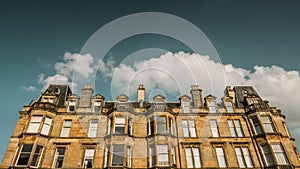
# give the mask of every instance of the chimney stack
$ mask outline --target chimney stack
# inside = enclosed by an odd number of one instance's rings
[[[196,108],[203,107],[202,95],[202,91],[199,87],[199,85],[192,85],[191,88],[190,94],[191,92],[193,106]]]
[[[91,84],[87,84],[82,90],[82,95],[80,99],[79,106],[80,107],[90,107],[91,103],[92,95],[94,91]]]
[[[137,90],[137,101],[139,102],[143,102],[145,99],[145,89],[143,84],[140,84]]]
[[[235,93],[231,86],[226,86],[226,88],[224,92],[224,95],[227,96],[232,97],[233,100],[232,100],[235,105]]]

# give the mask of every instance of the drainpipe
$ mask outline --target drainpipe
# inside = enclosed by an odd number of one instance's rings
[[[262,164],[261,161],[262,163],[260,156],[259,157],[259,152],[257,142],[253,140],[254,138],[251,131],[250,125],[248,120],[249,120],[248,116],[246,115],[244,115],[243,118],[245,119],[247,126],[251,139],[251,141],[254,147],[256,154],[257,157],[259,162],[260,168],[263,168]]]
[[[178,132],[178,124],[177,126],[178,122],[177,119],[177,115],[175,116],[175,120],[176,124],[175,122],[176,126],[176,134],[177,140],[178,144],[177,142],[178,146],[178,151],[179,161],[180,169],[182,168],[181,163],[180,147],[179,137]]]

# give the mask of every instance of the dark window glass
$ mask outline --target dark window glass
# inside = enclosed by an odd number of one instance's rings
[[[113,153],[112,162],[112,166],[123,166],[124,162],[124,145],[113,145]]]
[[[42,152],[43,150],[43,146],[37,145],[36,149],[35,150],[33,158],[31,164],[31,166],[38,167],[40,159],[41,159]]]
[[[33,144],[24,144],[20,153],[17,163],[17,165],[27,165],[29,160],[31,151],[33,146]]]
[[[157,126],[155,127],[157,127],[156,132],[157,130],[157,134],[163,134],[167,133],[166,124],[166,117],[162,116],[158,116],[160,117],[156,117],[156,122]]]
[[[69,111],[74,111],[75,106],[74,105],[70,105],[69,107]]]
[[[64,158],[65,148],[57,148],[55,156],[55,159],[54,166],[52,167],[57,168],[62,168]]]

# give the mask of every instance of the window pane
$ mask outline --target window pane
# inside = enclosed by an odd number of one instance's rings
[[[287,158],[283,149],[281,145],[282,144],[275,144],[271,145],[272,148],[276,159],[278,164],[288,164]]]
[[[236,137],[237,136],[234,128],[233,120],[228,120],[228,123],[230,131],[232,137]]]
[[[267,166],[273,165],[274,164],[272,156],[268,145],[266,144],[261,146],[262,148],[263,153],[265,158],[265,163],[266,161]]]
[[[196,137],[196,133],[195,122],[194,120],[189,120],[189,126],[191,137]]]
[[[127,167],[131,167],[132,153],[132,148],[131,147],[127,147]]]
[[[105,151],[104,164],[104,169],[107,165],[108,159],[109,153],[108,152],[109,150],[109,146],[107,146],[105,147]]]
[[[216,113],[216,109],[215,104],[214,102],[208,102],[209,110],[211,113]]]
[[[240,120],[234,120],[234,123],[238,137],[243,137],[244,136],[240,122]]]
[[[225,166],[226,168],[226,164],[223,148],[221,147],[217,147],[216,150],[217,158],[219,166],[220,167],[224,168]]]
[[[265,132],[270,133],[274,132],[274,130],[272,124],[264,124]]]
[[[202,167],[201,166],[201,162],[199,148],[193,148],[194,158],[195,167],[198,168]]]
[[[252,119],[253,125],[254,125],[256,134],[262,134],[263,133],[260,125],[257,117],[253,117]]]
[[[29,127],[28,128],[27,132],[33,133],[37,133],[40,125],[40,123],[30,123]]]
[[[125,134],[125,117],[123,117],[117,116],[119,117],[115,117],[115,126],[114,124],[115,128],[115,134]]]
[[[32,144],[25,144],[22,146],[22,150],[21,151],[16,165],[27,165],[29,160],[31,151],[33,146]]]
[[[98,124],[98,120],[91,120],[88,132],[88,137],[96,137],[97,133]]]
[[[217,125],[217,121],[215,120],[210,120],[211,131],[212,133],[212,137],[219,137],[219,134]]]
[[[69,135],[70,130],[72,121],[70,120],[65,120],[63,125],[61,133],[61,137],[68,137]]]
[[[166,133],[167,129],[166,131],[166,117],[162,116],[158,117],[156,117],[157,128],[157,132],[158,134],[162,134]]]
[[[189,102],[183,102],[183,112],[185,113],[189,113],[190,111]]]
[[[169,164],[169,158],[168,149],[168,145],[157,145],[157,153],[158,165],[161,166],[168,166]]]
[[[85,153],[84,162],[83,166],[86,168],[92,168],[93,166],[93,162],[95,149],[86,149]]]
[[[242,148],[245,160],[246,164],[248,168],[253,168],[253,165],[249,151],[247,147],[244,147]]]
[[[124,162],[124,145],[113,145],[113,153],[112,162],[112,166],[123,166]]]
[[[173,164],[176,164],[176,159],[174,146],[171,150],[172,156]]]
[[[62,168],[64,158],[65,148],[57,148],[56,151],[54,159],[53,167],[51,168]]]
[[[230,102],[225,102],[227,111],[229,113],[233,113],[234,111],[233,110],[232,103]]]
[[[40,125],[41,119],[42,121],[42,116],[32,116],[30,123],[28,127],[27,132],[36,133],[37,133]]]
[[[240,168],[245,168],[246,167],[245,164],[243,157],[243,155],[240,147],[236,147],[235,150],[238,161]]]
[[[46,117],[44,122],[43,125],[41,132],[41,134],[48,135],[52,121],[52,119],[48,117]]]
[[[40,146],[38,144],[35,150],[31,164],[31,166],[38,167],[41,157],[43,149],[43,146]]]
[[[191,148],[187,148],[185,149],[186,151],[186,157],[187,167],[189,168],[193,168],[194,166],[193,165],[192,150]]]

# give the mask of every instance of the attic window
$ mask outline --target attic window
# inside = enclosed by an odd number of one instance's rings
[[[60,92],[60,90],[57,86],[54,91],[56,93],[54,94],[59,94]]]
[[[243,95],[244,97],[248,96],[248,91],[246,90],[243,91]]]

